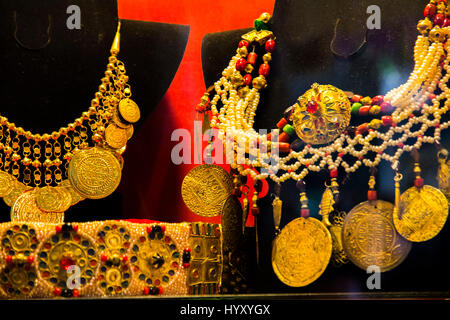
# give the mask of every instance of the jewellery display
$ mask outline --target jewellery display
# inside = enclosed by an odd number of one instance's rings
[[[126,221],[96,221],[85,223],[74,224],[30,223],[16,223],[12,222],[0,224],[0,239],[2,246],[0,256],[0,298],[22,298],[87,297],[153,295],[196,295],[217,293],[220,287],[222,268],[221,245],[221,225],[205,223],[134,223]],[[78,267],[78,277],[72,277],[74,266]]]
[[[50,133],[39,134],[28,131],[11,122],[4,116],[0,116],[0,176],[1,186],[0,194],[7,205],[13,207],[11,214],[12,221],[63,222],[64,212],[71,206],[86,198],[97,199],[110,195],[119,185],[123,160],[120,155],[125,151],[127,141],[133,133],[133,124],[140,119],[139,107],[130,99],[131,92],[124,64],[117,57],[120,50],[120,21],[108,59],[107,69],[89,109],[68,125]]]
[[[450,33],[450,24],[443,24],[450,7],[444,0],[432,0],[425,10],[425,18],[417,24],[419,34],[414,49],[414,69],[405,83],[382,96],[366,97],[343,91],[330,85],[315,84],[291,107],[286,110],[274,129],[269,134],[260,134],[253,127],[261,90],[267,87],[272,55],[276,46],[274,34],[270,31],[270,15],[265,13],[255,20],[255,29],[243,35],[236,52],[223,72],[221,77],[203,96],[196,110],[201,113],[211,113],[210,127],[218,131],[216,139],[223,142],[234,141],[226,150],[226,158],[231,160],[231,175],[253,179],[256,187],[263,179],[270,179],[278,185],[290,179],[296,180],[300,192],[301,214],[279,231],[282,204],[277,194],[273,203],[273,213],[276,233],[272,253],[273,270],[280,280],[290,286],[305,286],[317,279],[326,268],[333,252],[333,263],[339,265],[349,260],[363,269],[375,264],[383,271],[388,271],[399,265],[409,253],[412,241],[416,242],[429,240],[438,234],[447,219],[448,205],[442,192],[425,184],[418,175],[413,186],[400,196],[400,157],[406,152],[418,152],[423,144],[439,144],[442,130],[448,129],[450,122],[443,118],[448,113],[450,90],[447,85],[450,75],[450,43],[447,39]],[[335,205],[339,187],[337,180],[342,170],[348,175],[365,165],[372,173],[383,159],[396,171],[395,185],[396,205],[378,199],[375,187],[375,175],[371,174],[367,201],[356,206],[347,214],[338,210]],[[320,208],[322,222],[310,216],[304,180],[309,173],[327,170],[333,185],[325,191]],[[448,196],[448,177],[447,154],[442,149],[439,153],[439,185]],[[256,188],[250,207],[256,223],[259,212],[258,203],[260,188]],[[353,117],[371,117],[370,121],[354,127],[350,124]],[[206,150],[210,154],[213,148],[211,140]],[[210,196],[200,196],[199,201],[206,201]],[[223,203],[215,203],[218,211]],[[257,56],[263,49],[262,58]]]

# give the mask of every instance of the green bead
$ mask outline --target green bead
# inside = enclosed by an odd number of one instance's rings
[[[351,108],[351,113],[352,115],[356,115],[357,116],[359,112],[359,108],[363,106],[362,105],[361,103],[354,103]]]
[[[257,31],[265,30],[269,30],[269,25],[260,20],[256,19],[254,22],[254,26]]]
[[[294,136],[296,133],[296,132],[293,126],[292,126],[288,124],[286,124],[283,128],[282,130],[290,136]]]

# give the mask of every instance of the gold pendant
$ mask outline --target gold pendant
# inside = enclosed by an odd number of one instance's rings
[[[11,191],[13,183],[13,179],[11,175],[6,172],[2,171],[0,171],[0,197],[4,197],[5,196]]]
[[[281,223],[282,209],[282,200],[277,196],[276,196],[272,203],[273,211],[273,216],[275,231],[277,234],[280,230],[279,229],[280,221]]]
[[[77,192],[72,186],[69,180],[67,179],[65,180],[63,180],[59,185],[59,187],[64,189],[70,193],[71,202],[71,206],[72,206],[85,199],[82,195]]]
[[[436,236],[442,229],[447,219],[448,213],[448,202],[444,194],[437,189],[428,185],[426,185],[420,188],[412,187],[405,191],[400,197],[399,214],[394,214],[393,218],[394,224],[398,232],[404,237],[410,241],[417,242],[426,241]]]
[[[41,210],[45,212],[64,212],[70,208],[72,202],[71,195],[65,188],[47,186],[42,188],[36,188],[34,191],[36,197],[36,201],[37,207]]]
[[[301,96],[298,101],[294,106],[292,117],[294,127],[298,137],[308,144],[325,144],[334,140],[344,132],[350,122],[351,105],[347,97],[344,92],[334,86],[313,84],[311,89]]]
[[[112,113],[112,119],[113,123],[117,125],[119,127],[125,129],[130,128],[128,127],[132,126],[131,124],[126,122],[120,118],[119,111],[116,109],[114,109]]]
[[[31,190],[22,194],[15,202],[11,209],[10,217],[12,222],[32,222],[53,223],[58,224],[64,222],[64,212],[45,212],[40,209],[37,205],[36,194],[35,190]]]
[[[228,172],[221,167],[216,165],[205,164],[196,167],[189,172],[185,177],[182,184],[181,191],[182,197],[187,207],[193,212],[198,215],[206,217],[212,217],[220,214],[225,203],[233,189],[233,182]]]
[[[337,212],[335,211],[332,215],[329,230],[331,235],[333,247],[331,262],[335,267],[339,267],[344,264],[348,263],[348,258],[343,247],[342,234],[343,221],[344,221],[346,215],[345,212]]]
[[[223,242],[224,250],[232,252],[236,250],[241,238],[242,230],[242,222],[243,210],[240,202],[238,198],[234,195],[230,195],[226,201],[223,207],[221,214],[221,222],[222,226]]]
[[[33,189],[30,187],[25,185],[17,180],[14,180],[11,185],[11,189],[8,193],[8,194],[3,197],[4,202],[9,206],[12,207],[17,199],[24,193],[27,191]]]
[[[298,218],[292,221],[283,228],[281,232],[275,239],[273,243],[272,254],[272,266],[275,273],[282,282],[292,287],[300,287],[308,285],[317,279],[325,270],[330,260],[332,249],[332,242],[330,234],[325,226],[319,220],[310,217],[308,218]]]
[[[411,243],[399,235],[396,230],[392,219],[393,209],[393,205],[388,202],[380,200],[362,202],[352,209],[347,215],[344,222],[342,232],[344,249],[350,261],[359,267],[365,270],[370,266],[374,265],[379,267],[382,272],[390,270],[396,267],[406,258],[411,248]]]
[[[85,198],[93,199],[97,199],[106,197],[116,190],[121,180],[121,165],[117,158],[109,151],[105,149],[97,147],[93,147],[93,148],[81,150],[74,155],[69,164],[68,171],[69,179],[74,189]]]
[[[119,103],[118,110],[121,117],[126,121],[130,123],[136,123],[140,118],[140,112],[139,108],[135,102],[129,98],[124,98],[126,99],[122,99]]]
[[[112,123],[108,125],[108,126],[105,130],[105,138],[106,142],[111,148],[115,149],[119,149],[125,146],[128,140],[128,130],[126,129],[121,128],[113,123]]]

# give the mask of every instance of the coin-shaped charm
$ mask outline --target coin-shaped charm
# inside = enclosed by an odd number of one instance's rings
[[[84,149],[76,153],[71,160],[69,164],[68,173],[70,181],[75,190],[85,198],[96,199],[107,197],[109,195],[118,187],[121,179],[121,169],[120,164],[116,157],[109,151],[98,147],[94,147],[89,149]]]
[[[130,123],[136,123],[140,118],[140,112],[139,108],[136,103],[132,100],[128,98],[125,98],[120,101],[118,108],[120,115],[124,120]]]
[[[297,218],[285,226],[274,241],[272,251],[272,266],[275,273],[282,282],[292,287],[300,287],[308,285],[318,279],[325,270],[330,260],[332,249],[332,242],[330,234],[327,229],[321,222],[314,218]]]
[[[216,165],[209,165],[207,164],[198,166],[191,170],[186,176],[183,181],[181,191],[184,202],[189,209],[198,215],[208,217],[218,216],[221,212],[224,204],[228,197],[231,193],[233,188],[233,183],[231,178],[227,171]]]
[[[63,180],[59,185],[60,188],[64,188],[65,189],[70,193],[71,197],[71,206],[72,206],[85,199],[82,195],[77,192],[72,186],[69,180],[67,179],[65,180]]]
[[[39,209],[36,203],[36,193],[32,190],[22,194],[15,202],[11,209],[11,222],[34,222],[57,223],[62,223],[64,220],[64,212],[45,212]]]
[[[107,143],[110,147],[115,149],[119,149],[126,145],[128,138],[127,129],[123,129],[112,123],[110,124],[109,124],[105,131],[105,139]]]
[[[40,210],[47,212],[64,212],[70,208],[72,202],[71,195],[67,189],[59,187],[46,186],[42,188],[35,188],[36,199],[36,203]]]
[[[344,249],[350,261],[359,267],[366,271],[369,266],[378,266],[382,272],[390,270],[399,265],[407,256],[411,248],[411,243],[399,235],[396,230],[394,225],[392,216],[393,212],[393,204],[380,200],[375,201],[367,201],[359,204],[350,211],[345,218],[342,231]]]
[[[9,191],[7,195],[5,195],[3,199],[6,204],[11,207],[13,206],[18,197],[28,190],[32,189],[31,187],[27,186],[20,182],[16,180],[14,180],[11,185],[11,188],[10,193]]]
[[[398,213],[393,216],[394,224],[397,230],[402,236],[410,241],[417,242],[426,241],[437,235],[443,227],[447,219],[448,213],[448,201],[444,194],[439,190],[429,185],[426,185],[421,188],[412,187],[405,191],[400,198],[400,209]]]
[[[13,182],[13,179],[10,174],[7,173],[3,171],[0,171],[0,197],[4,197],[5,196],[11,191]]]
[[[117,125],[119,127],[125,129],[130,128],[128,127],[132,126],[131,124],[126,122],[122,119],[120,118],[119,111],[116,109],[114,109],[112,113],[112,119],[113,123]]]

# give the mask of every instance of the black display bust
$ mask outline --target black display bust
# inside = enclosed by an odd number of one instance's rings
[[[0,113],[19,126],[36,133],[52,132],[70,123],[88,109],[104,74],[118,22],[117,0],[75,0],[13,1],[1,0],[0,5],[0,39],[1,45],[0,54],[3,83],[0,89],[2,98]],[[121,20],[121,50],[118,57],[125,64],[133,97],[141,109],[142,118],[135,128],[139,128],[161,100],[168,88],[177,70],[183,56],[189,33],[189,26],[126,20]],[[109,197],[99,200],[86,200],[71,208],[66,215],[67,220],[72,221],[100,220],[123,217],[120,192],[116,192]],[[67,7],[74,5],[80,8],[81,29],[69,29],[66,24],[72,13],[67,13]],[[1,202],[1,221],[9,221],[9,208]]]
[[[357,94],[373,96],[384,93],[406,81],[413,67],[413,49],[417,36],[416,25],[423,16],[423,10],[428,1],[351,0],[326,1],[308,0],[302,1],[288,0],[277,0],[273,11],[272,30],[276,37],[276,49],[272,55],[271,70],[268,80],[268,87],[262,93],[255,120],[255,128],[273,129],[288,107],[314,83],[333,85],[343,90]],[[411,290],[447,290],[450,282],[446,269],[446,253],[449,248],[449,231],[447,225],[435,239],[414,246],[409,256],[397,269],[384,274],[382,278],[382,290],[406,291]],[[255,284],[258,290],[266,292],[289,291],[323,292],[334,291],[366,291],[366,273],[350,264],[337,270],[330,265],[324,275],[308,287],[300,289],[288,288],[278,281],[272,271],[270,262],[271,244],[274,234],[270,192],[273,193],[273,183],[269,182],[269,195],[260,200],[261,216],[258,226],[259,230],[262,262],[259,277]],[[204,37],[202,47],[203,70],[206,86],[211,85],[221,77],[221,72],[235,53],[241,35],[251,29],[245,29],[209,34]],[[344,172],[340,171],[340,188],[341,208],[347,212],[358,203],[367,200],[368,169],[361,169],[343,186]],[[281,227],[299,215],[298,191],[291,180],[282,185],[283,213]],[[318,206],[324,187],[325,175],[311,174],[305,179],[312,216],[318,217]],[[426,184],[436,185],[436,148],[426,144],[422,149],[421,165]],[[379,198],[393,202],[393,172],[385,162],[379,166],[377,185]],[[401,185],[403,191],[412,186],[413,178],[411,157],[405,154],[400,160],[404,178]],[[370,15],[366,10],[371,4],[380,7],[381,29],[368,30],[366,23]],[[449,147],[447,133],[443,133],[443,145]],[[253,17],[249,17],[250,24]]]

